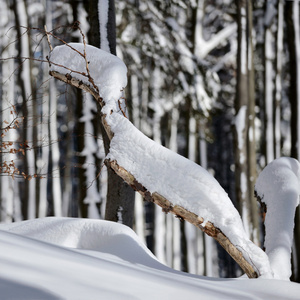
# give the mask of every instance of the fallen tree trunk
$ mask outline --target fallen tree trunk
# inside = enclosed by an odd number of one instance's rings
[[[170,201],[161,195],[157,193],[151,193],[140,183],[136,181],[135,177],[123,168],[115,161],[106,160],[106,165],[114,170],[116,174],[117,174],[135,190],[141,194],[146,201],[153,202],[159,206],[162,207],[163,211],[167,213],[170,212],[179,218],[189,222],[200,229],[207,234],[215,239],[230,255],[240,266],[249,278],[254,278],[258,277],[252,266],[245,259],[242,254],[230,241],[222,232],[221,230],[217,228],[210,222],[204,222],[203,218],[187,210],[183,207],[176,205],[174,206],[171,201]]]
[[[187,210],[183,207],[176,205],[174,206],[171,201],[156,192],[150,193],[143,185],[143,183],[138,182],[133,175],[126,170],[115,161],[106,160],[105,163],[109,167],[128,184],[135,190],[139,192],[144,198],[147,201],[153,202],[161,207],[165,213],[171,212],[179,218],[185,220],[194,225],[207,234],[215,239],[229,254],[239,265],[249,278],[258,278],[258,273],[254,270],[254,265],[246,260],[241,251],[238,250],[236,246],[232,244],[228,238],[224,235],[220,229],[215,227],[211,222],[204,222],[203,218]],[[81,89],[91,94],[100,105],[102,108],[105,104],[104,101],[96,90],[92,87],[80,81],[68,74],[64,75],[55,71],[50,71],[49,74],[55,78],[73,86]],[[105,115],[101,113],[101,120],[110,140],[113,138],[114,134],[105,119]]]

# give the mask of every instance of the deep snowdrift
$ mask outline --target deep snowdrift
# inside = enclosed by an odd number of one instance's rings
[[[161,264],[157,260],[142,243],[132,230],[120,224],[98,220],[63,218],[45,218],[4,225],[0,225],[0,239],[1,243],[0,252],[0,278],[1,300],[64,299],[74,300],[79,299],[118,299],[122,300],[129,299],[190,299],[194,298],[203,299],[299,299],[300,285],[285,281],[261,279],[217,279],[195,276],[173,270]]]

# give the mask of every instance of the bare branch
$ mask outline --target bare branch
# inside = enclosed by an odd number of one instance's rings
[[[65,74],[65,75],[55,71],[50,71],[49,74],[55,78],[59,80],[69,84],[73,86],[81,89],[91,94],[101,106],[102,108],[104,105],[104,103],[102,98],[100,97],[99,92],[94,89],[95,88],[91,86],[86,84],[79,80],[73,77],[69,74]],[[72,70],[68,68],[65,68],[73,72],[76,72]],[[82,75],[82,73],[78,72],[75,73],[77,73]]]
[[[47,26],[46,25],[44,26],[46,37],[47,37],[47,41],[51,52],[52,50],[53,52],[53,48],[50,41],[49,36],[49,32],[47,30]]]

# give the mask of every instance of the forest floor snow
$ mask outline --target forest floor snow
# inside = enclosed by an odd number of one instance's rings
[[[100,220],[65,218],[57,218],[53,217],[0,225],[0,238],[1,242],[0,253],[0,278],[1,300],[26,300],[41,299],[50,300],[66,299],[75,300],[112,299],[116,300],[137,299],[180,299],[184,298],[218,299],[299,299],[300,291],[300,285],[292,282],[272,279],[225,279],[204,277],[176,271],[161,264],[139,239],[132,230],[121,224]]]

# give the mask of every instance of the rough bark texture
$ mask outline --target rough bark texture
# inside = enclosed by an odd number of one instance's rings
[[[206,222],[205,226],[202,226],[203,218],[187,210],[183,207],[177,205],[173,205],[172,202],[161,195],[157,193],[151,193],[140,183],[135,179],[136,178],[115,161],[106,160],[106,165],[111,169],[130,186],[137,191],[148,201],[153,202],[161,207],[165,213],[171,212],[179,218],[187,221],[194,225],[213,238],[219,243],[240,266],[249,278],[256,278],[258,275],[251,264],[244,258],[242,254],[230,241],[222,232],[221,230],[217,228],[210,222]],[[102,108],[104,104],[103,100],[94,89],[73,78],[56,72],[51,71],[50,75],[62,81],[82,89],[92,94]],[[101,115],[101,119],[110,139],[114,137],[110,127],[105,121],[105,115]]]

